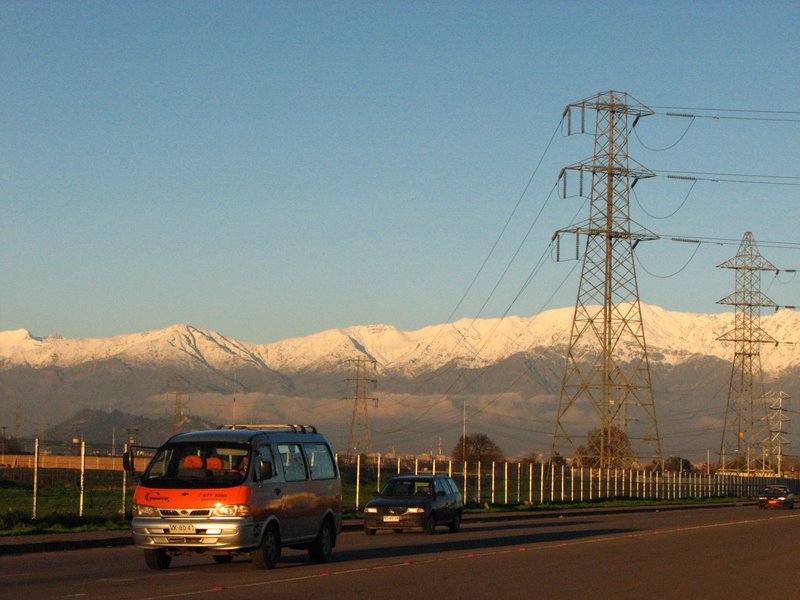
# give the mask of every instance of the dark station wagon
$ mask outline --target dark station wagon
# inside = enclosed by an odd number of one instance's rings
[[[784,485],[768,485],[759,493],[759,509],[766,509],[772,507],[778,508],[781,507],[791,509],[794,507],[794,497],[790,489]]]
[[[392,478],[386,485],[366,506],[364,512],[364,530],[366,534],[373,535],[380,529],[392,530],[399,533],[407,529],[420,530],[432,535],[437,525],[447,525],[451,533],[459,530],[463,512],[463,503],[462,496],[453,480],[445,475],[408,475]]]

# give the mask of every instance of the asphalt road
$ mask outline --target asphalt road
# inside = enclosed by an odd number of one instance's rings
[[[226,565],[216,565],[210,558],[176,557],[168,571],[152,571],[145,567],[140,551],[130,547],[0,556],[0,598],[23,600],[27,598],[83,598],[136,599],[199,598],[362,599],[411,600],[433,598],[581,600],[585,598],[641,599],[721,599],[800,598],[797,551],[800,534],[800,511],[760,511],[752,506],[636,513],[593,514],[569,513],[563,517],[536,517],[465,522],[460,533],[450,535],[444,527],[434,535],[381,533],[369,537],[355,531],[341,534],[332,562],[325,565],[308,563],[305,552],[286,550],[276,569],[258,572],[245,557]]]

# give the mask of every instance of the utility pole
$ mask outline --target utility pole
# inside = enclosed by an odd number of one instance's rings
[[[586,132],[586,111],[594,111],[594,156],[562,169],[559,180],[562,196],[568,198],[568,179],[577,181],[577,195],[589,194],[589,218],[574,227],[557,231],[554,237],[559,257],[561,235],[576,235],[576,253],[580,248],[580,240],[585,240],[580,281],[571,330],[560,394],[551,457],[572,455],[581,460],[575,438],[585,433],[567,430],[577,414],[594,413],[597,419],[597,445],[592,456],[585,456],[593,466],[604,468],[628,468],[645,458],[662,461],[662,457],[633,252],[639,242],[659,238],[630,218],[630,191],[639,181],[656,175],[628,156],[628,135],[641,118],[655,113],[624,92],[607,91],[567,106],[564,112],[568,135]]]
[[[347,380],[356,382],[356,396],[345,398],[354,402],[350,431],[346,456],[349,458],[362,454],[372,453],[368,412],[368,401],[372,401],[377,408],[378,397],[367,397],[367,388],[370,384],[375,387],[377,380],[367,378],[367,363],[376,368],[376,360],[360,356],[347,362],[356,362],[356,378]]]
[[[769,307],[777,310],[779,306],[761,292],[761,271],[779,272],[777,268],[761,255],[751,232],[745,232],[736,255],[717,267],[736,270],[736,291],[717,303],[735,306],[735,328],[719,337],[718,341],[734,343],[734,354],[720,452],[720,469],[751,472],[764,469],[764,464],[757,470],[755,463],[767,441],[768,420],[763,387],[760,354],[761,343],[779,344],[774,338],[760,328],[760,307]]]

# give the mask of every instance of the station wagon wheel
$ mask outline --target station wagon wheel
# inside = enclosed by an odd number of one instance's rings
[[[146,565],[151,569],[158,570],[162,570],[168,568],[171,562],[172,557],[168,554],[164,548],[158,549],[148,549],[144,550],[144,556]]]
[[[376,529],[372,528],[365,527],[364,529],[364,533],[367,535],[375,535],[376,533]]]
[[[329,518],[323,520],[316,540],[308,547],[309,556],[313,562],[324,563],[329,562],[331,557],[332,551],[335,541],[335,534],[333,526]]]
[[[251,553],[254,565],[257,569],[273,569],[280,557],[281,552],[280,537],[277,527],[273,524],[269,524],[263,538],[261,546]]]
[[[453,518],[452,522],[449,525],[449,530],[451,533],[455,533],[459,531],[460,527],[461,519],[461,515],[458,513],[456,513]]]
[[[435,529],[435,517],[434,513],[431,513],[425,523],[424,529],[424,533],[430,535],[434,533]]]

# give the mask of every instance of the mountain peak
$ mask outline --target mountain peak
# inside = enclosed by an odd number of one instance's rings
[[[269,344],[255,344],[237,341],[213,331],[186,324],[175,324],[162,329],[101,339],[66,339],[58,337],[36,338],[26,329],[0,332],[0,363],[6,367],[17,365],[65,367],[100,360],[119,359],[126,363],[151,364],[173,363],[229,371],[245,365],[291,373],[309,369],[326,368],[344,369],[348,360],[365,355],[377,361],[380,370],[420,372],[437,369],[454,360],[479,365],[486,365],[540,347],[553,348],[565,346],[568,341],[573,308],[558,308],[527,317],[512,316],[504,318],[462,319],[452,323],[425,327],[415,331],[402,331],[391,325],[375,324],[333,329]],[[649,349],[663,361],[677,365],[689,356],[703,354],[730,361],[734,349],[717,339],[734,326],[734,313],[702,314],[670,311],[658,306],[642,304],[643,319]],[[762,328],[781,342],[794,342],[800,327],[800,315],[794,310],[785,309],[761,318]],[[766,371],[800,365],[800,344],[781,344],[763,349],[762,365]]]

